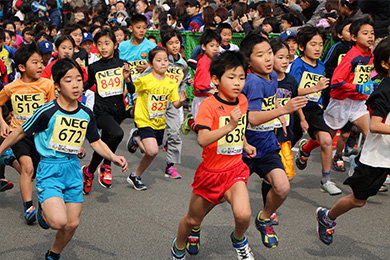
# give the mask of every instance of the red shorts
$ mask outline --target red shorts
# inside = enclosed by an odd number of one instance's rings
[[[248,166],[242,161],[237,164],[229,168],[225,169],[209,169],[205,168],[203,162],[199,165],[194,177],[194,181],[191,185],[193,189],[193,193],[200,196],[214,204],[219,204],[225,193],[233,184],[239,181],[243,181],[246,185],[247,183],[250,172]]]

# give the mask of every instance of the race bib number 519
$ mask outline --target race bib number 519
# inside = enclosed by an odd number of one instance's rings
[[[88,121],[86,120],[75,118],[59,115],[57,115],[56,118],[52,136],[49,144],[49,148],[60,152],[72,154],[78,154],[84,140],[88,125]]]
[[[44,94],[42,93],[37,93],[33,94],[18,94],[12,95],[11,99],[12,105],[14,111],[14,115],[15,119],[21,121],[25,121],[32,116],[34,111],[42,105],[43,105],[45,101],[44,98]]]

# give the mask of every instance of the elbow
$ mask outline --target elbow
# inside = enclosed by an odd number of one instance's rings
[[[201,148],[203,148],[207,147],[207,145],[202,139],[201,141],[198,137],[198,143]]]
[[[370,132],[375,134],[378,133],[379,133],[379,131],[377,125],[373,124],[370,124],[369,130]]]

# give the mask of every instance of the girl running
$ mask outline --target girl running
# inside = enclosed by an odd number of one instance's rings
[[[153,71],[147,75],[139,78],[134,82],[135,88],[138,95],[137,102],[135,106],[134,119],[138,131],[139,137],[137,141],[138,146],[145,152],[135,172],[131,173],[127,180],[136,190],[145,190],[148,188],[141,182],[141,176],[157,155],[159,147],[162,143],[165,125],[165,116],[169,100],[177,110],[181,107],[186,99],[186,92],[182,89],[179,97],[177,83],[166,75],[169,65],[168,53],[163,47],[156,47],[149,52],[149,64]]]
[[[118,59],[117,43],[114,33],[108,30],[103,30],[95,35],[94,41],[101,56],[100,60],[92,64],[88,68],[88,80],[84,85],[84,91],[90,88],[96,83],[96,97],[93,109],[95,115],[98,128],[102,130],[101,135],[101,139],[110,148],[112,152],[115,152],[123,137],[123,131],[120,126],[125,114],[125,106],[122,98],[129,93],[134,93],[134,88],[130,76],[130,70],[128,65],[125,61]],[[83,190],[84,194],[88,194],[91,190],[95,171],[104,158],[94,151],[90,164],[82,167],[84,181]],[[105,159],[100,167],[100,172],[99,183],[106,188],[111,188],[112,183],[111,166],[111,162]]]

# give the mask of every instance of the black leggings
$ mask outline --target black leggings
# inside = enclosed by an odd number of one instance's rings
[[[123,139],[124,133],[120,125],[120,121],[118,121],[112,116],[108,114],[100,115],[96,117],[97,128],[102,130],[101,139],[106,144],[114,154],[122,139]],[[89,167],[89,172],[94,173],[99,165],[104,158],[94,151]],[[104,164],[111,165],[111,161],[104,159]]]

